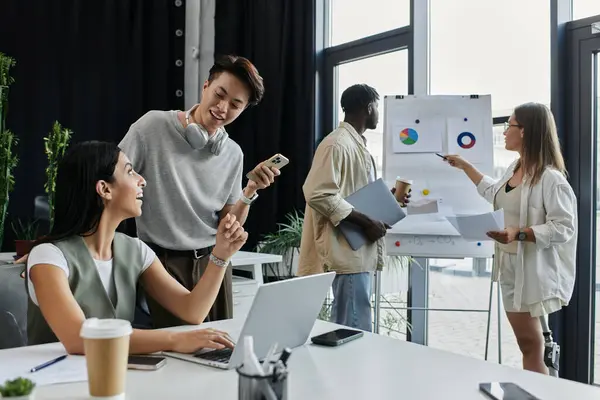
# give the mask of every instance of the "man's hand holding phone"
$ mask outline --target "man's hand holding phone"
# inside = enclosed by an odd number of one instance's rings
[[[251,189],[256,190],[264,189],[270,186],[274,181],[275,177],[280,175],[280,170],[274,167],[267,167],[263,161],[255,167],[249,174],[253,177],[249,179],[247,186]]]
[[[248,180],[247,188],[253,191],[268,188],[274,181],[275,177],[281,175],[280,169],[289,163],[289,160],[281,154],[276,154],[269,159],[260,163],[251,171],[247,175]]]

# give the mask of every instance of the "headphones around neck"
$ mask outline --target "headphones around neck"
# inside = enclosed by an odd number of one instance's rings
[[[194,122],[190,123],[190,119],[191,115],[200,104],[197,104],[187,111],[185,116],[186,126],[184,130],[184,137],[191,147],[197,150],[205,148],[209,142],[211,143],[210,148],[210,152],[215,155],[219,155],[223,148],[228,138],[228,135],[224,128],[219,128],[211,138],[206,129],[200,125]]]

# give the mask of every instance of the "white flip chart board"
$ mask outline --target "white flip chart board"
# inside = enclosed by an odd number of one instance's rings
[[[454,237],[452,246],[438,246],[435,239],[425,253],[440,257],[490,257],[493,253],[493,241],[469,242],[463,240],[451,224],[445,219],[445,215],[482,213],[492,211],[493,207],[479,195],[475,186],[462,170],[455,169],[434,153],[449,154],[459,154],[477,167],[483,174],[493,175],[493,138],[491,104],[491,95],[431,95],[427,96],[403,95],[399,96],[386,96],[384,100],[384,135],[383,178],[390,187],[394,186],[397,176],[412,181],[411,201],[438,200],[438,212],[434,214],[410,214],[392,228],[388,236],[405,238],[417,236]],[[403,254],[402,244],[396,241],[396,248],[387,251],[396,254]]]

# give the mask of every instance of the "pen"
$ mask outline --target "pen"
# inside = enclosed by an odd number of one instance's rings
[[[271,368],[271,360],[273,357],[277,349],[278,345],[277,343],[274,343],[269,350],[264,360],[263,361],[263,369],[265,373],[269,373],[269,372]]]
[[[287,348],[285,348],[282,352],[279,361],[281,361],[284,366],[287,366],[287,361],[291,354],[291,349]]]
[[[446,157],[438,153],[435,153],[438,157],[443,158],[445,161]]]
[[[63,355],[61,356],[34,367],[29,371],[31,372],[35,372],[40,370],[44,368],[54,364],[66,358],[67,356],[68,355]]]

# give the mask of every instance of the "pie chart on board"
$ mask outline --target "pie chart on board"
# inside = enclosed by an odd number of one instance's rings
[[[410,128],[406,128],[401,130],[399,135],[400,139],[401,142],[405,145],[411,145],[415,144],[418,140],[418,134],[414,129]]]
[[[458,135],[457,140],[458,145],[463,149],[470,149],[475,146],[476,141],[476,137],[470,132],[462,132],[462,133]]]

